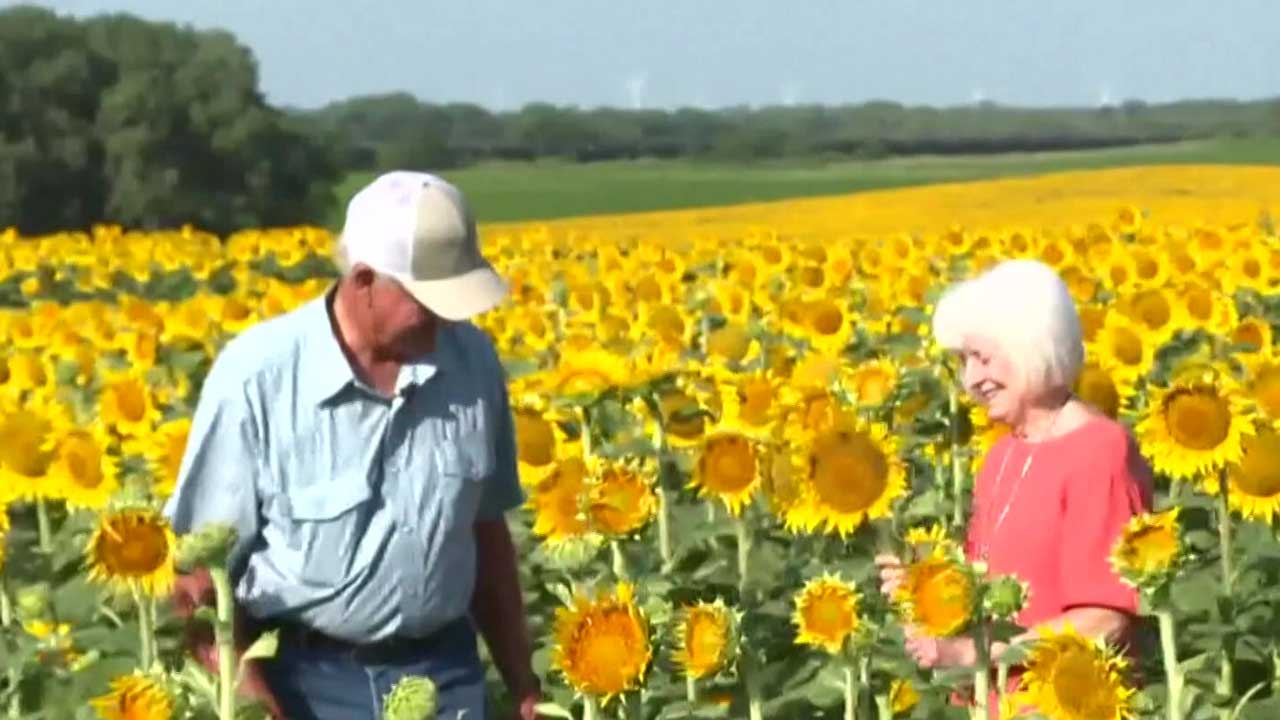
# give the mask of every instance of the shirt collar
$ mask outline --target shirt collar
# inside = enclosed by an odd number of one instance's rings
[[[301,309],[307,340],[305,347],[309,368],[306,386],[310,388],[314,403],[320,405],[333,399],[350,385],[359,382],[335,334],[331,314],[331,303],[334,291],[333,287]],[[442,372],[448,372],[459,367],[455,338],[450,323],[444,321],[437,329],[436,345],[433,351],[404,364],[397,380],[396,390],[399,394],[409,387],[421,385]]]

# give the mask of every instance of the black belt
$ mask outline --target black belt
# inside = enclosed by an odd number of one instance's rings
[[[282,646],[286,645],[297,649],[347,655],[362,662],[384,664],[421,658],[439,650],[456,649],[451,647],[470,640],[474,648],[474,635],[469,618],[464,617],[449,623],[425,637],[395,636],[367,643],[353,642],[331,636],[299,623],[284,621],[267,621],[262,623],[262,630],[278,630],[278,640]]]

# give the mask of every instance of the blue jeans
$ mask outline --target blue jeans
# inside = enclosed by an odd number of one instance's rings
[[[442,720],[484,720],[486,716],[485,676],[478,652],[476,635],[469,622],[462,621],[447,627],[425,642],[421,652],[406,653],[391,660],[362,661],[358,654],[326,646],[312,646],[282,641],[275,657],[262,663],[264,678],[288,720],[380,720],[383,700],[397,682],[405,676],[427,676],[436,684],[439,698],[438,717]]]

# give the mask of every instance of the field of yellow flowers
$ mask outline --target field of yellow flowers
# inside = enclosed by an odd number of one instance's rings
[[[1272,341],[1280,313],[1280,237],[1269,213],[1280,208],[1280,169],[1172,167],[1093,172],[723,208],[484,227],[484,251],[513,283],[511,301],[481,319],[508,365],[526,507],[516,521],[538,668],[547,680],[548,718],[874,718],[993,717],[1016,706],[1066,720],[1280,717],[1280,433],[1280,349]],[[0,575],[0,714],[12,718],[251,718],[253,708],[234,708],[234,665],[211,674],[185,660],[166,596],[180,567],[218,564],[215,541],[178,542],[157,510],[172,490],[204,371],[229,336],[320,294],[333,279],[330,233],[311,227],[246,230],[222,239],[190,227],[145,233],[106,226],[42,237],[0,233]],[[1025,590],[1015,577],[988,577],[959,553],[971,481],[983,452],[1003,433],[958,391],[953,362],[929,343],[931,305],[944,286],[1010,256],[1038,258],[1059,269],[1080,305],[1089,359],[1076,392],[1131,427],[1160,476],[1156,514],[1135,519],[1113,551],[1114,571],[1142,589],[1148,629],[1137,660],[1064,631],[995,659],[999,673],[921,672],[901,652],[901,627],[909,621],[940,635],[970,634],[983,646],[1010,633]],[[889,548],[910,558],[908,580],[895,598],[879,595],[870,557]],[[387,718],[423,718],[421,702],[389,703]],[[1014,661],[1027,669],[1015,691],[1005,692],[1002,677]],[[978,708],[952,702],[975,686]],[[221,627],[227,607],[207,619]]]

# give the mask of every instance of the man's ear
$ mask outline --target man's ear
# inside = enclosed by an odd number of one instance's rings
[[[359,289],[366,290],[372,286],[377,278],[376,272],[370,267],[363,263],[357,263],[352,268],[348,274],[353,286]]]

